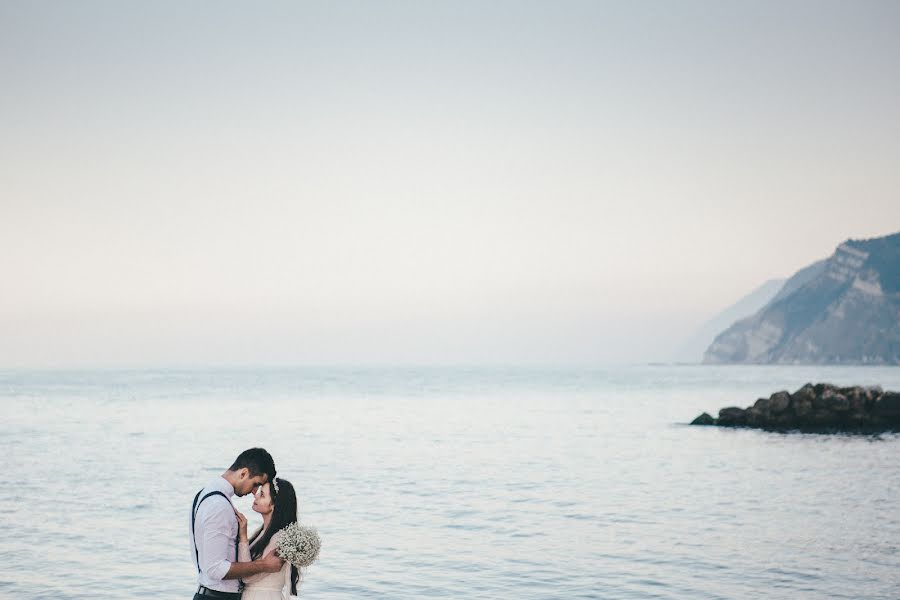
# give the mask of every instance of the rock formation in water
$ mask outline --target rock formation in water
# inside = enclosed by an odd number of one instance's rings
[[[717,336],[704,355],[704,364],[738,363],[767,364],[851,364],[900,365],[900,233],[889,236],[867,240],[849,240],[840,245],[831,257],[804,269],[788,280],[773,300],[751,317],[739,321]]]
[[[690,424],[695,425],[712,425],[730,427],[748,427],[773,430],[829,431],[852,431],[867,432],[900,431],[900,393],[882,390],[879,386],[861,387],[839,387],[825,383],[814,384],[808,383],[792,394],[785,391],[776,392],[768,398],[762,398],[749,408],[729,407],[721,409],[717,419],[706,413],[699,416]]]

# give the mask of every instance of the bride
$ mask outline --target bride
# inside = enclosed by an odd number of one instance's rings
[[[294,488],[288,480],[276,478],[271,482],[261,486],[251,508],[261,515],[263,520],[262,528],[258,530],[248,539],[246,517],[236,510],[239,525],[239,535],[238,558],[239,562],[247,562],[268,554],[275,548],[283,528],[297,521],[297,501]],[[278,573],[261,573],[245,578],[242,600],[284,600],[289,597],[284,591],[289,590],[291,596],[296,596],[299,574],[298,569],[286,561]]]

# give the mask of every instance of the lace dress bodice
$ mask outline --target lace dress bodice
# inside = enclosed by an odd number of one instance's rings
[[[242,600],[284,600],[289,598],[290,582],[290,564],[285,562],[280,571],[276,573],[259,573],[243,579],[245,586],[243,593]],[[240,544],[238,555],[239,562],[247,562],[251,560],[249,544]],[[261,555],[264,556],[273,551],[282,532],[277,532],[270,541]]]

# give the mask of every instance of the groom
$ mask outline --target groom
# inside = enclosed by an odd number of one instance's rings
[[[263,572],[278,572],[284,562],[273,553],[255,561],[239,563],[237,559],[238,521],[231,499],[232,495],[243,496],[257,491],[259,487],[274,479],[276,472],[272,456],[263,448],[251,448],[239,454],[232,465],[221,475],[201,490],[194,499],[191,517],[191,544],[192,556],[197,572],[198,588],[193,600],[215,599],[236,600],[241,598],[239,578]]]

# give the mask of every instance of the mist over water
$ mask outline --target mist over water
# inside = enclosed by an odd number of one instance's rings
[[[696,414],[730,405],[744,406],[779,389],[794,390],[810,380],[900,388],[900,370],[887,368],[765,367],[659,367],[585,370],[535,369],[263,369],[184,371],[0,371],[0,453],[12,460],[7,475],[8,493],[0,495],[0,522],[6,535],[0,556],[0,596],[15,598],[189,598],[195,587],[187,537],[191,498],[244,448],[262,444],[274,454],[279,474],[297,485],[302,522],[318,527],[324,543],[320,561],[306,572],[299,595],[310,598],[847,598],[900,598],[899,436],[830,436],[687,427]],[[258,525],[247,498],[235,502]]]

